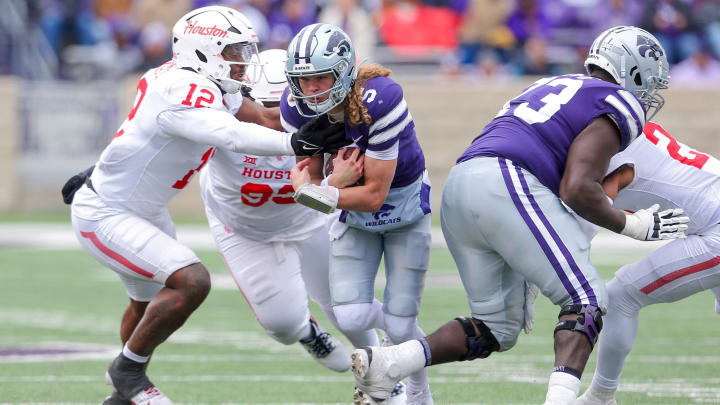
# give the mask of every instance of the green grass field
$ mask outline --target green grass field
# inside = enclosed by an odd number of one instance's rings
[[[110,391],[103,378],[105,369],[119,349],[118,324],[127,301],[123,287],[113,272],[102,267],[83,251],[9,249],[0,247],[0,404],[99,404]],[[212,250],[198,253],[213,275],[214,288],[207,300],[178,333],[156,351],[148,373],[155,383],[178,404],[321,404],[350,403],[353,390],[353,375],[333,373],[316,364],[298,345],[284,346],[266,336],[230,280],[220,256]],[[636,345],[627,362],[618,398],[619,404],[679,404],[720,403],[720,318],[713,311],[713,297],[707,291],[675,304],[650,307],[641,312],[641,324]],[[491,355],[488,359],[430,367],[431,386],[436,404],[542,404],[553,361],[552,337],[557,311],[545,298],[538,299],[536,327],[530,335],[521,335],[518,345],[509,352]],[[455,316],[468,314],[465,296],[449,253],[443,249],[434,249],[419,322],[428,334]],[[639,254],[594,254],[593,260],[607,280],[619,264],[640,258]],[[583,388],[589,384],[596,363],[593,355],[583,378]],[[328,328],[329,324],[315,305],[312,312]]]

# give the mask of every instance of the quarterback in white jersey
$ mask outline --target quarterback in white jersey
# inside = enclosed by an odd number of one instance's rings
[[[704,290],[720,287],[720,191],[720,162],[711,156],[693,149],[675,140],[658,124],[649,121],[644,128],[643,134],[624,151],[614,156],[610,162],[609,173],[602,186],[617,208],[633,211],[651,204],[660,204],[660,210],[683,208],[690,219],[686,239],[677,239],[658,249],[642,260],[621,267],[607,286],[609,297],[609,306],[599,341],[598,361],[591,387],[576,401],[580,405],[616,405],[615,395],[624,361],[633,345],[638,325],[638,314],[641,308],[652,304],[674,302]]]
[[[108,368],[107,380],[116,390],[106,399],[105,404],[171,404],[170,400],[152,384],[145,374],[146,364],[154,349],[183,324],[188,317],[203,301],[210,289],[209,275],[193,252],[175,240],[175,231],[166,205],[212,157],[216,148],[264,155],[321,154],[325,145],[333,147],[331,139],[344,138],[344,133],[318,131],[311,125],[291,134],[256,125],[280,120],[277,111],[259,109],[254,103],[242,103],[242,97],[235,96],[247,76],[246,70],[257,50],[257,37],[247,19],[236,11],[225,7],[212,6],[191,11],[180,19],[173,29],[173,60],[148,72],[140,79],[134,104],[126,119],[102,154],[93,171],[84,174],[66,197],[72,202],[72,224],[80,243],[96,259],[117,273],[125,285],[130,301],[122,320],[121,333],[124,349]],[[226,99],[235,99],[237,108],[230,112]]]
[[[328,278],[329,242],[327,216],[296,203],[293,198],[294,190],[290,182],[290,171],[296,163],[295,157],[281,156],[266,157],[218,150],[201,174],[200,182],[210,228],[234,280],[267,334],[283,344],[301,343],[316,360],[330,369],[340,372],[348,370],[350,366],[349,354],[340,341],[321,329],[309,311],[307,301],[308,294],[322,309],[331,321],[336,324],[331,305]],[[287,52],[279,49],[260,52],[259,59],[263,67],[259,82],[253,88],[252,95],[267,107],[278,105],[285,86],[284,66]],[[351,160],[347,168],[351,183],[356,181],[362,173],[362,166]],[[242,100],[237,96],[235,100],[226,100],[233,113]],[[349,339],[360,345],[365,343],[361,336],[348,335]]]

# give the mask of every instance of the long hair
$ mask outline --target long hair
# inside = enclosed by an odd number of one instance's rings
[[[369,79],[376,77],[386,77],[391,74],[391,70],[380,65],[376,64],[370,64],[366,65],[361,65],[358,69],[358,74],[351,90],[346,99],[345,110],[346,115],[351,125],[356,126],[363,124],[367,125],[371,124],[372,120],[366,108],[362,102],[362,90]]]

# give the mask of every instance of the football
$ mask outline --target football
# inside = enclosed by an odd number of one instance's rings
[[[324,173],[325,177],[329,176],[333,172],[335,159],[337,157],[337,153],[329,155],[325,163],[324,169]],[[345,159],[349,158],[353,152],[357,148],[353,147],[347,147],[344,156]]]

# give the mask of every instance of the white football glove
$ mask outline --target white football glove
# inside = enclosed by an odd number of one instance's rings
[[[686,238],[685,232],[688,228],[689,217],[683,215],[684,211],[680,208],[665,210],[661,212],[657,212],[659,208],[659,204],[655,204],[648,208],[639,210],[632,214],[626,213],[626,223],[621,233],[632,238],[645,241],[650,241],[671,239]]]
[[[523,329],[526,334],[528,334],[532,331],[532,327],[534,323],[534,314],[535,302],[540,290],[535,284],[525,281],[525,302],[523,308],[524,316]]]

